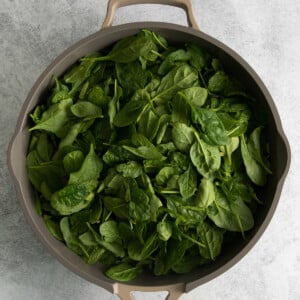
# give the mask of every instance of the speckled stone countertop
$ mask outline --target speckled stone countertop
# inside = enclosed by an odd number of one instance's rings
[[[292,149],[292,163],[275,216],[263,236],[246,257],[224,274],[186,294],[180,299],[241,300],[300,300],[300,116],[300,2],[296,0],[251,0],[247,1],[229,0],[193,0],[195,15],[202,31],[220,40],[239,53],[258,73],[271,93],[281,116],[282,123]],[[38,1],[30,0],[1,0],[0,11],[0,166],[0,300],[48,300],[69,299],[110,300],[118,298],[105,290],[86,281],[68,270],[49,254],[33,233],[22,213],[8,170],[6,153],[9,141],[13,133],[18,115],[27,94],[37,78],[50,62],[65,49],[77,41],[98,30],[103,22],[106,10],[107,0],[91,0],[87,1],[75,0]],[[116,16],[115,24],[149,20],[175,23],[185,25],[185,14],[181,9],[159,6],[145,5],[119,9]],[[166,293],[150,294],[135,293],[135,299],[165,299]]]

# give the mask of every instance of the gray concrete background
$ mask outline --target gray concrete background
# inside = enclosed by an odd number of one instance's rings
[[[247,1],[231,0],[193,0],[196,18],[203,31],[217,38],[235,50],[250,63],[264,81],[272,95],[279,111],[285,131],[290,141],[293,155],[291,167],[276,214],[264,235],[250,253],[239,263],[223,275],[183,296],[183,300],[194,299],[227,300],[275,300],[300,299],[299,279],[300,275],[300,143],[300,2],[296,0],[251,0]],[[9,176],[6,161],[6,150],[14,129],[18,115],[26,95],[39,75],[52,60],[66,48],[82,38],[98,30],[105,15],[107,0],[58,0],[54,1],[14,0],[1,0],[0,11],[0,200],[0,300],[50,300],[69,299],[112,300],[118,298],[72,273],[50,256],[35,236],[26,222],[20,208],[12,182]],[[185,24],[185,15],[180,9],[149,5],[119,9],[117,14],[115,24],[147,20],[162,21]],[[164,299],[165,294],[147,294],[136,293],[136,299]]]

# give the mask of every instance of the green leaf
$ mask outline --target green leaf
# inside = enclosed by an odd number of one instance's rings
[[[112,128],[114,124],[114,120],[119,110],[119,101],[122,96],[123,92],[120,86],[118,86],[118,83],[115,79],[114,86],[114,94],[112,98],[108,103],[108,113],[109,121]]]
[[[59,137],[62,137],[64,134],[64,127],[67,123],[69,119],[70,115],[70,108],[73,103],[72,99],[68,98],[70,99],[64,99],[59,102],[49,107],[49,109],[45,111],[42,115],[40,122],[33,127],[29,129],[30,131],[37,130],[45,130],[45,131],[53,133]]]
[[[90,231],[88,231],[82,234],[78,237],[81,243],[88,247],[97,246],[98,244],[94,237],[93,233]]]
[[[208,94],[207,89],[200,87],[190,87],[179,92],[179,94],[189,100],[187,101],[196,107],[200,107],[204,105],[208,96]]]
[[[157,72],[158,72],[159,75],[165,75],[169,70],[175,66],[177,62],[186,61],[190,59],[191,58],[190,53],[182,49],[178,49],[168,54],[162,62],[159,67]]]
[[[141,189],[140,189],[136,187],[132,187],[131,190],[131,200],[129,204],[129,214],[130,216],[133,220],[142,222],[149,221],[151,217],[150,202],[148,195]]]
[[[87,79],[90,76],[93,69],[96,63],[92,60],[87,60],[89,61],[82,61],[78,66],[77,64],[68,72],[64,75],[64,81],[67,83],[72,85],[72,88],[70,92],[70,95],[74,95],[79,90],[82,85]],[[96,55],[95,54],[91,54],[88,56],[92,57]]]
[[[134,62],[126,64],[122,63],[116,63],[115,66],[117,78],[120,84],[124,91],[124,95],[129,95],[136,91],[136,90],[144,88],[147,82],[148,77],[148,73],[144,70],[143,70],[141,65],[139,61],[134,61]]]
[[[116,145],[117,146],[112,145],[104,154],[102,157],[104,163],[108,165],[109,166],[120,163],[125,162],[129,160],[132,160],[135,156],[133,155],[129,152],[125,150],[122,146]]]
[[[63,184],[63,178],[65,174],[62,163],[61,161],[54,161],[42,162],[41,159],[36,150],[32,150],[27,156],[26,161],[26,166],[28,174],[30,181],[34,186],[37,190],[41,192],[43,182],[47,183],[47,186],[52,190],[50,191],[55,191],[61,188]]]
[[[125,177],[136,178],[140,176],[142,172],[142,166],[136,162],[134,161],[129,161],[129,162],[122,164],[117,165],[116,168],[117,171],[123,173],[124,178]]]
[[[207,142],[211,144],[212,145],[223,145],[227,144],[228,140],[227,134],[224,126],[222,122],[219,118],[216,113],[210,110],[198,107],[193,105],[192,108],[192,119],[194,123],[201,125],[201,128],[205,134],[207,138]]]
[[[172,271],[173,271],[178,274],[184,274],[192,272],[192,271],[200,265],[206,262],[204,259],[199,256],[188,256],[186,255],[184,256],[172,266]]]
[[[80,169],[77,171],[70,174],[69,182],[67,183],[72,184],[76,184],[87,181],[96,180],[97,180],[103,167],[103,164],[99,157],[95,153],[93,145],[91,144],[89,153],[88,154],[85,158]]]
[[[60,224],[60,228],[65,242],[68,247],[74,252],[79,255],[82,255],[83,253],[79,239],[76,236],[72,231],[72,230],[70,227],[69,217],[65,217],[61,219]]]
[[[266,181],[266,172],[264,168],[259,164],[251,154],[249,151],[248,146],[246,143],[244,135],[242,135],[241,138],[241,152],[243,160],[246,170],[247,174],[251,181],[257,185],[261,186],[265,185]]]
[[[189,107],[186,102],[186,100],[182,98],[183,97],[179,95],[181,94],[177,94],[173,99],[172,103],[172,107],[171,120],[173,123],[183,123],[187,125],[189,125],[190,121],[190,111]]]
[[[174,195],[164,195],[164,196],[167,200],[167,208],[169,209],[169,213],[171,217],[176,219],[176,223],[182,225],[197,225],[201,223],[205,219],[206,215],[205,210],[202,209],[195,206],[194,205],[193,201],[187,200],[183,201],[183,200],[180,196]]]
[[[188,43],[187,48],[191,56],[190,63],[191,65],[197,69],[197,71],[201,72],[204,67],[207,67],[210,61],[210,55],[205,49],[200,47],[200,46],[193,44],[189,44]]]
[[[194,169],[190,164],[189,167],[180,177],[179,176],[178,182],[180,193],[182,196],[182,197],[187,199],[188,198],[192,197],[195,193],[197,189],[197,174]]]
[[[52,235],[54,237],[58,240],[63,240],[63,236],[60,227],[59,222],[54,221],[50,216],[46,215],[44,217],[45,226],[46,224],[47,228]]]
[[[170,239],[168,242],[167,250],[168,256],[164,259],[166,260],[165,273],[174,265],[183,258],[187,250],[187,249],[191,247],[191,243],[190,241],[186,239],[182,239],[181,241]]]
[[[113,280],[117,281],[126,282],[133,280],[137,275],[139,271],[139,267],[135,267],[128,263],[121,263],[121,264],[114,266],[110,268],[105,272],[106,276],[107,276]]]
[[[211,146],[207,144],[203,141],[198,141],[193,144],[190,150],[190,157],[192,162],[196,168],[199,173],[204,177],[206,178],[210,178],[214,177],[214,173],[220,168],[221,164],[221,159],[219,151],[217,147]]]
[[[158,238],[161,239],[163,241],[167,241],[172,235],[172,224],[168,222],[163,221],[158,223],[157,222],[156,230],[157,228]]]
[[[152,234],[151,234],[144,244],[142,244],[139,241],[135,240],[129,243],[128,248],[128,254],[129,256],[132,260],[141,261],[145,260],[151,256],[153,252],[157,249],[158,245],[158,241],[156,233]]]
[[[187,64],[183,64],[174,68],[162,78],[161,83],[158,88],[155,97],[151,100],[157,103],[164,102],[171,99],[177,92],[183,89],[187,88],[191,86],[196,82],[198,77],[195,69],[191,67]]]
[[[64,168],[68,174],[69,174],[78,170],[81,166],[84,160],[84,155],[81,150],[76,150],[70,152],[64,156],[63,161]]]
[[[136,148],[129,146],[124,145],[123,148],[137,156],[141,157],[145,159],[154,160],[164,160],[165,158],[153,144],[144,136],[140,134],[135,134],[132,136],[132,140],[133,144],[138,148]]]
[[[107,104],[109,101],[110,100],[108,96],[105,95],[103,90],[101,86],[96,85],[92,87],[91,88],[88,93],[87,100],[92,103],[96,105],[101,107],[107,105]]]
[[[183,123],[175,123],[174,125],[173,123],[172,134],[173,142],[179,150],[184,152],[188,152],[195,139],[194,133],[192,129],[190,127]]]
[[[154,147],[141,146],[137,148],[136,148],[128,146],[123,146],[124,149],[139,157],[150,160],[163,160],[166,158]]]
[[[77,117],[82,118],[102,118],[103,116],[101,107],[98,106],[90,102],[86,101],[80,101],[70,107],[71,112]]]
[[[124,107],[117,113],[113,120],[114,125],[118,127],[124,127],[129,125],[137,121],[138,118],[142,112],[147,102],[148,101],[137,101],[131,100],[130,102],[126,103]]]
[[[103,237],[106,242],[120,242],[121,238],[120,233],[118,229],[118,225],[117,222],[110,220],[111,221],[107,221],[101,224],[99,228],[100,233]]]
[[[273,174],[272,173],[269,167],[269,163],[267,159],[263,156],[263,152],[261,142],[261,135],[263,127],[261,126],[256,128],[255,128],[250,135],[248,141],[248,150],[251,155],[264,169],[266,173],[271,174]]]
[[[227,230],[232,231],[242,232],[242,234],[246,231],[251,229],[254,225],[253,215],[252,215],[251,211],[242,200],[238,200],[234,202],[230,202],[223,193],[217,190],[215,200],[212,205],[208,207],[207,213],[209,218],[219,227]]]
[[[178,171],[173,167],[165,166],[167,167],[163,167],[156,176],[155,179],[156,183],[161,186],[165,186],[171,178],[174,175],[178,174]]]
[[[146,55],[153,47],[152,39],[151,39],[143,34],[138,34],[137,36],[133,36],[127,37],[117,42],[107,56],[107,59],[113,61],[117,63],[132,63],[140,57]]]
[[[138,122],[138,131],[146,137],[151,141],[156,137],[160,125],[159,120],[159,118],[150,108],[142,113],[140,118]]]
[[[231,85],[231,81],[228,75],[227,75],[222,71],[218,71],[209,79],[208,84],[208,88],[211,92],[219,94],[217,93],[220,93],[225,92],[230,86]]]
[[[94,192],[93,192],[97,185],[97,181],[94,180],[90,181],[85,181],[82,183],[70,184],[58,191],[54,193],[51,197],[51,206],[55,209],[62,215],[69,215],[73,213],[77,212],[87,207],[91,202],[94,198]]]
[[[199,247],[200,253],[203,258],[208,259],[215,260],[215,259],[221,252],[223,240],[223,234],[220,230],[213,227],[209,225],[205,222],[204,222],[196,228],[199,235],[199,241],[205,245],[205,247]]]
[[[108,211],[112,211],[116,216],[117,217],[121,219],[129,219],[129,208],[127,203],[123,199],[115,197],[106,196],[103,198],[104,206]]]
[[[214,183],[213,182],[211,179],[202,178],[202,179],[199,185],[197,193],[195,199],[195,205],[197,206],[205,209],[213,203],[215,199]]]

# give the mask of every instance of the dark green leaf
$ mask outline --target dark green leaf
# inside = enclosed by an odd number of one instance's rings
[[[139,101],[131,100],[131,101],[125,104],[125,105],[116,115],[113,122],[115,126],[120,127],[124,127],[129,125],[136,121],[142,112],[147,102],[148,101]]]
[[[249,151],[248,146],[246,143],[244,135],[242,135],[241,138],[241,152],[243,160],[246,170],[247,174],[251,181],[257,185],[262,186],[266,183],[266,171],[252,155]]]
[[[223,193],[217,190],[215,200],[212,205],[208,207],[207,213],[209,217],[218,227],[223,228],[230,231],[236,231],[244,233],[245,231],[249,230],[253,227],[254,223],[253,217],[251,211],[245,204],[242,200],[238,200],[234,202],[230,202]]]
[[[118,229],[118,225],[117,222],[113,221],[107,221],[103,223],[102,223],[99,228],[100,233],[103,237],[106,242],[120,242],[121,238],[120,233]]]
[[[101,107],[98,106],[90,102],[86,101],[80,101],[70,107],[71,112],[77,117],[82,118],[99,118],[103,117]]]
[[[215,260],[216,257],[220,254],[222,247],[223,239],[223,235],[222,231],[211,226],[205,222],[204,222],[196,228],[199,235],[200,242],[204,244],[206,246],[204,247],[199,247],[200,249],[200,253],[203,258],[208,259]]]
[[[195,193],[197,189],[197,174],[193,167],[190,164],[189,167],[183,174],[179,176],[178,182],[180,193],[182,196],[182,197],[187,199],[188,198],[192,197]]]
[[[205,143],[204,141],[200,141],[200,144],[199,142],[195,142],[192,146],[190,150],[190,157],[192,162],[196,168],[199,173],[204,177],[206,178],[210,178],[214,176],[214,172],[218,170],[220,167],[221,163],[221,159],[219,151],[217,147],[211,146]]]
[[[173,142],[179,150],[184,152],[188,152],[195,139],[194,133],[192,129],[190,127],[183,123],[176,123],[173,125],[172,134]]]
[[[158,103],[163,102],[170,99],[179,91],[183,89],[187,88],[191,86],[196,82],[198,77],[195,69],[191,67],[187,64],[183,64],[174,68],[162,78],[161,83],[158,88],[155,97],[151,100]]]
[[[82,183],[70,184],[58,191],[54,193],[51,197],[51,203],[52,207],[58,211],[62,215],[69,215],[73,213],[77,212],[87,207],[91,202],[94,198],[94,192],[93,192],[97,185],[97,181],[92,180],[90,181],[85,181]]]
[[[113,280],[124,282],[130,281],[134,279],[137,275],[139,271],[140,270],[136,267],[135,267],[128,263],[121,263],[121,264],[114,266],[110,268],[105,272],[106,276],[107,276]]]

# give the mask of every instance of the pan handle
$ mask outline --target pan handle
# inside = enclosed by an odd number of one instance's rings
[[[111,25],[117,9],[121,7],[138,4],[160,4],[173,6],[181,8],[185,10],[189,26],[195,29],[199,30],[199,27],[197,23],[193,13],[192,4],[191,0],[109,0],[107,8],[107,11],[105,19],[102,25],[102,28],[110,27]]]
[[[168,291],[169,293],[166,299],[167,300],[178,300],[180,296],[184,294],[185,290],[185,284],[183,283],[179,283],[171,285],[167,285],[155,287],[139,286],[126,285],[118,283],[117,282],[114,286],[114,293],[118,296],[119,296],[121,300],[134,300],[133,296],[131,292],[134,291],[151,292]]]

